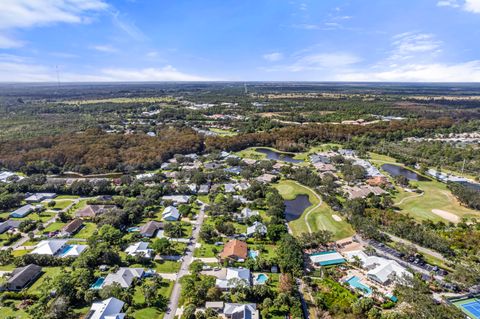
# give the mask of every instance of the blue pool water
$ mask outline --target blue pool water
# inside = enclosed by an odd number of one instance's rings
[[[138,227],[131,227],[127,229],[127,232],[136,232],[140,230],[140,228]]]
[[[260,284],[264,284],[268,280],[268,276],[267,276],[264,274],[259,274],[256,278],[256,282]]]
[[[68,253],[73,247],[72,245],[68,245],[64,246],[58,254],[61,258],[62,257]]]
[[[360,278],[354,276],[347,280],[347,282],[348,284],[353,287],[362,290],[367,296],[371,294],[372,292],[371,288],[365,285],[360,282]]]
[[[258,252],[254,250],[248,250],[247,256],[250,258],[255,259],[256,259],[257,255],[258,257]]]
[[[91,289],[95,289],[96,290],[101,289],[102,286],[105,279],[106,278],[100,277],[95,281],[95,283],[91,285]]]

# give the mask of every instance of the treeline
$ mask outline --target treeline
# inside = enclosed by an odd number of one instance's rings
[[[174,129],[170,128],[159,131],[156,137],[135,134],[129,135],[109,134],[97,129],[88,130],[80,134],[76,133],[37,138],[23,141],[9,141],[0,143],[0,165],[15,171],[21,171],[27,174],[46,173],[58,173],[66,171],[74,171],[84,174],[117,171],[129,171],[141,169],[154,169],[159,167],[162,162],[170,158],[175,154],[184,154],[202,151],[203,145],[201,137],[190,129]]]
[[[443,118],[434,120],[396,121],[384,122],[366,126],[352,125],[345,125],[323,124],[288,127],[272,130],[268,132],[261,132],[245,134],[229,137],[207,137],[205,141],[207,151],[216,150],[223,150],[238,151],[248,147],[257,146],[270,146],[275,147],[283,151],[293,151],[300,150],[311,144],[327,142],[348,142],[352,137],[359,136],[363,136],[373,142],[381,138],[389,140],[396,140],[410,136],[422,136],[427,132],[439,128],[449,127],[453,125],[452,119]]]
[[[470,208],[480,210],[480,190],[468,187],[459,183],[448,183],[448,187],[455,196],[464,204]]]

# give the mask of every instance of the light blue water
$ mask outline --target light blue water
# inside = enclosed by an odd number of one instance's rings
[[[256,259],[257,255],[258,257],[258,252],[254,250],[248,250],[247,256],[250,258],[255,259]]]
[[[91,285],[91,289],[95,289],[96,290],[101,289],[102,286],[105,279],[103,277],[99,277],[95,282],[95,283]]]
[[[256,279],[256,282],[260,284],[264,284],[268,279],[268,278],[269,277],[264,274],[259,274]]]
[[[354,276],[347,280],[347,282],[348,284],[353,287],[362,290],[367,296],[371,294],[372,292],[371,288],[365,285],[360,282],[360,278]]]
[[[61,251],[60,251],[58,255],[61,257],[68,253],[73,247],[72,245],[67,245],[63,247]]]
[[[127,229],[127,232],[135,232],[139,231],[140,228],[138,227],[131,227]]]

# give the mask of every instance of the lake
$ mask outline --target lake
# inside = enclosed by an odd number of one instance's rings
[[[291,163],[299,163],[304,161],[302,160],[292,158],[297,154],[291,153],[285,153],[279,152],[266,148],[256,148],[255,151],[266,155],[268,160],[269,159],[274,160],[278,160]]]
[[[301,194],[303,195],[297,195],[295,199],[291,200],[286,200],[284,201],[285,207],[285,217],[288,222],[294,220],[298,219],[307,208],[312,205],[307,195]]]
[[[420,181],[429,181],[429,179],[425,177],[420,175],[413,171],[405,168],[401,166],[392,164],[384,164],[380,167],[391,175],[395,177],[400,175],[405,177],[409,180]]]

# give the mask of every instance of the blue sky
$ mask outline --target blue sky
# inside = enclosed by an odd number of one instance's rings
[[[287,81],[409,81],[480,82],[480,0],[195,0],[1,0],[0,19],[0,82],[27,81],[63,81],[176,81],[221,80],[245,81],[260,80]]]

